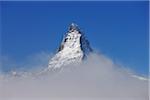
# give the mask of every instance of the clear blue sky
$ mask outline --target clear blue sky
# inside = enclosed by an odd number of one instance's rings
[[[29,55],[43,51],[50,52],[55,52],[61,40],[62,36],[67,30],[69,24],[73,22],[79,25],[84,32],[91,43],[92,47],[100,51],[114,60],[116,60],[136,71],[137,73],[141,74],[148,75],[148,36],[149,32],[148,27],[149,29],[148,16],[148,2],[134,2],[128,1],[130,2],[0,2],[1,6],[2,30],[1,32],[2,40],[2,55],[8,55],[17,61],[22,61]]]

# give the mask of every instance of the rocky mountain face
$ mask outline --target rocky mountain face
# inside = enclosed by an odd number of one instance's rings
[[[69,64],[74,64],[82,62],[92,50],[90,46],[89,42],[86,38],[84,34],[76,24],[72,23],[69,27],[68,32],[65,34],[63,39],[60,45],[56,54],[51,58],[49,62],[48,69],[54,68],[52,69],[63,67],[61,66],[65,66]]]

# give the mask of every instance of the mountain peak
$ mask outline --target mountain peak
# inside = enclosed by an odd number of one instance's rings
[[[88,41],[84,35],[80,30],[77,24],[72,23],[69,27],[69,30],[64,37],[62,41],[56,54],[50,59],[48,68],[59,68],[63,66],[65,66],[72,63],[78,63],[82,62],[83,59],[88,56],[89,53],[93,51],[92,50]]]
[[[79,31],[80,30],[77,24],[73,23],[71,23],[68,30],[70,31],[68,32]]]

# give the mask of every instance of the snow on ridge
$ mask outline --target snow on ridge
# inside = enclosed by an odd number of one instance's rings
[[[63,66],[73,63],[80,63],[91,51],[92,53],[92,50],[88,41],[85,37],[83,33],[82,31],[81,33],[79,26],[73,23],[69,26],[69,29],[62,41],[60,46],[59,47],[58,52],[54,55],[55,56],[51,58],[53,59],[50,59],[49,63],[48,68],[61,68],[59,67]]]

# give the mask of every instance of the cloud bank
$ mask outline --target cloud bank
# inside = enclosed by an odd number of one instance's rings
[[[122,66],[118,65],[106,56],[97,54],[91,54],[86,61],[81,64],[77,65],[70,65],[66,66],[61,70],[58,72],[53,74],[49,73],[43,75],[35,76],[30,75],[27,77],[18,76],[4,75],[1,74],[0,81],[0,99],[3,100],[148,100],[148,81],[147,79],[136,76],[132,71],[126,69]],[[35,57],[36,58],[38,58],[38,60],[28,59],[33,63],[31,64],[24,64],[27,68],[35,66],[41,67],[46,66],[44,61],[48,61],[49,58],[46,53]],[[33,70],[29,72],[31,73],[35,73],[37,71]],[[39,63],[34,63],[34,62],[38,62]]]

